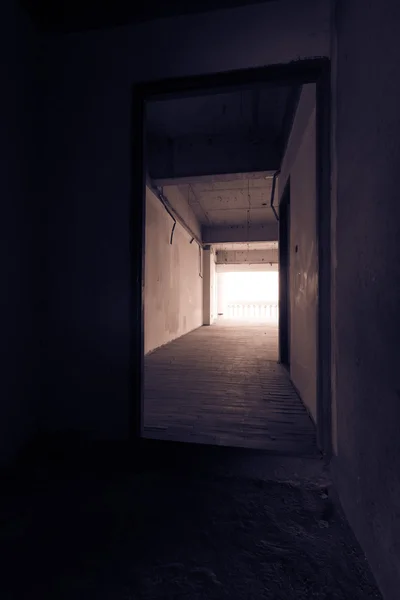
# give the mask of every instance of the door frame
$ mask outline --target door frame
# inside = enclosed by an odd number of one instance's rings
[[[317,162],[317,216],[318,283],[317,350],[317,442],[321,452],[331,455],[331,236],[331,209],[330,186],[331,160],[330,154],[331,104],[330,61],[327,57],[297,61],[286,64],[161,80],[132,85],[131,124],[131,175],[130,236],[131,293],[130,302],[130,436],[133,443],[138,443],[142,439],[144,396],[143,391],[144,371],[144,290],[145,258],[145,201],[146,179],[145,150],[145,106],[149,100],[164,99],[217,91],[234,91],[239,87],[261,84],[288,85],[316,84]]]
[[[279,203],[279,239],[278,243],[279,259],[279,363],[286,367],[290,367],[290,176],[289,176]]]

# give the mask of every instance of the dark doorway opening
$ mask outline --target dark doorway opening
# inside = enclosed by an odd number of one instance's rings
[[[317,216],[318,289],[317,346],[317,433],[320,450],[330,453],[330,415],[331,401],[330,378],[330,311],[330,136],[330,61],[326,59],[312,59],[289,64],[176,79],[140,84],[133,87],[132,122],[132,191],[130,228],[131,236],[131,313],[132,317],[130,374],[131,390],[131,433],[133,442],[141,441],[143,434],[144,396],[144,284],[145,197],[147,172],[146,165],[146,142],[145,119],[147,102],[157,99],[197,95],[199,91],[234,90],[241,86],[253,86],[269,84],[279,85],[316,83],[316,103],[317,161],[316,168]],[[289,322],[289,294],[287,289],[286,300],[286,342],[282,344],[283,359],[290,363]],[[286,274],[286,287],[288,288],[288,274]],[[288,213],[285,221],[288,228]]]

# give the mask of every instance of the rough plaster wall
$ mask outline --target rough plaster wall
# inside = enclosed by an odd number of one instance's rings
[[[400,205],[399,201],[400,129],[400,88],[398,74],[400,51],[398,40],[400,17],[400,3],[388,0],[383,7],[378,1],[344,0],[337,3],[336,23],[337,31],[336,147],[337,151],[336,280],[336,383],[338,448],[335,463],[335,474],[342,503],[352,526],[366,553],[377,580],[387,600],[399,598],[400,580],[400,437],[399,433],[400,413]]]
[[[291,329],[290,336],[290,371],[292,380],[315,421],[317,420],[316,390],[317,376],[317,317],[318,275],[316,209],[316,143],[315,110],[306,128],[302,142],[291,172],[290,263],[291,267],[290,274],[291,287],[290,318]]]
[[[2,277],[1,310],[1,327],[0,450],[0,463],[9,462],[33,434],[36,426],[37,390],[36,372],[38,367],[39,348],[37,344],[36,314],[34,308],[34,292],[36,269],[36,244],[40,231],[34,228],[37,224],[32,193],[34,180],[33,175],[36,166],[33,145],[32,111],[35,99],[35,59],[38,40],[29,21],[13,0],[6,0],[0,7],[0,47],[2,59],[1,124],[0,148],[1,196],[1,245],[0,260]]]
[[[145,309],[145,323],[144,332],[146,353],[202,325],[202,280],[199,274],[199,252],[197,243],[190,244],[190,237],[178,223],[175,227],[172,246],[170,242],[173,221],[155,195],[147,187],[146,198],[145,293],[144,299]]]
[[[302,86],[300,97],[292,127],[287,147],[283,158],[279,176],[277,182],[277,193],[279,202],[284,192],[288,177],[290,176],[291,170],[299,151],[307,125],[309,124],[310,117],[315,107],[316,101],[316,84],[308,84]]]
[[[206,13],[158,20],[142,24],[64,36],[52,35],[53,50],[61,53],[68,62],[68,70],[73,67],[93,70],[92,74],[98,83],[105,78],[112,78],[122,86],[129,85],[134,81],[145,81],[169,77],[190,75],[283,63],[307,57],[328,56],[330,49],[330,0],[303,0],[300,8],[297,0],[282,0],[280,1]],[[149,47],[150,39],[157,39],[157,47]],[[206,38],[208,47],[203,47]]]
[[[290,207],[290,345],[290,371],[292,380],[315,422],[317,418],[316,395],[317,365],[317,309],[318,279],[316,209],[316,131],[315,108],[315,86],[304,86],[297,113],[294,123],[282,169],[282,179],[285,183],[290,175],[291,202]],[[284,187],[281,182],[279,190],[283,193]]]
[[[49,357],[47,365],[48,397],[43,409],[43,424],[51,430],[72,427],[102,438],[124,437],[128,435],[129,412],[130,284],[130,142],[131,87],[134,82],[291,62],[297,59],[329,55],[330,19],[329,0],[306,0],[299,8],[296,0],[284,0],[243,8],[157,21],[137,26],[48,38],[46,50],[47,65],[52,84],[47,93],[46,132],[48,146],[46,188],[49,227],[47,236],[49,289],[47,317]]]

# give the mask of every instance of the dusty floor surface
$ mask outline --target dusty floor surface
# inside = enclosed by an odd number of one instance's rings
[[[301,459],[271,456],[260,451],[193,446],[170,445],[157,441],[150,449],[141,450],[141,461],[117,471],[110,458],[108,465],[86,466],[79,462],[67,468],[48,464],[10,480],[2,495],[0,539],[1,559],[0,597],[4,600],[26,598],[131,600],[135,599],[253,599],[298,600],[314,598],[334,600],[362,600],[380,598],[360,549],[332,496],[328,472],[324,470],[321,459]]]
[[[278,324],[222,321],[208,327],[201,327],[148,354],[145,358],[144,434],[147,438],[240,447],[265,449],[273,452],[314,455],[316,450],[315,427],[306,409],[291,383],[288,371],[278,363]]]

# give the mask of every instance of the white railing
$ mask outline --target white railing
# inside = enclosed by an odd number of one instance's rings
[[[277,303],[273,302],[256,302],[252,303],[236,302],[227,304],[227,311],[224,317],[231,319],[254,319],[278,321],[279,312]]]

